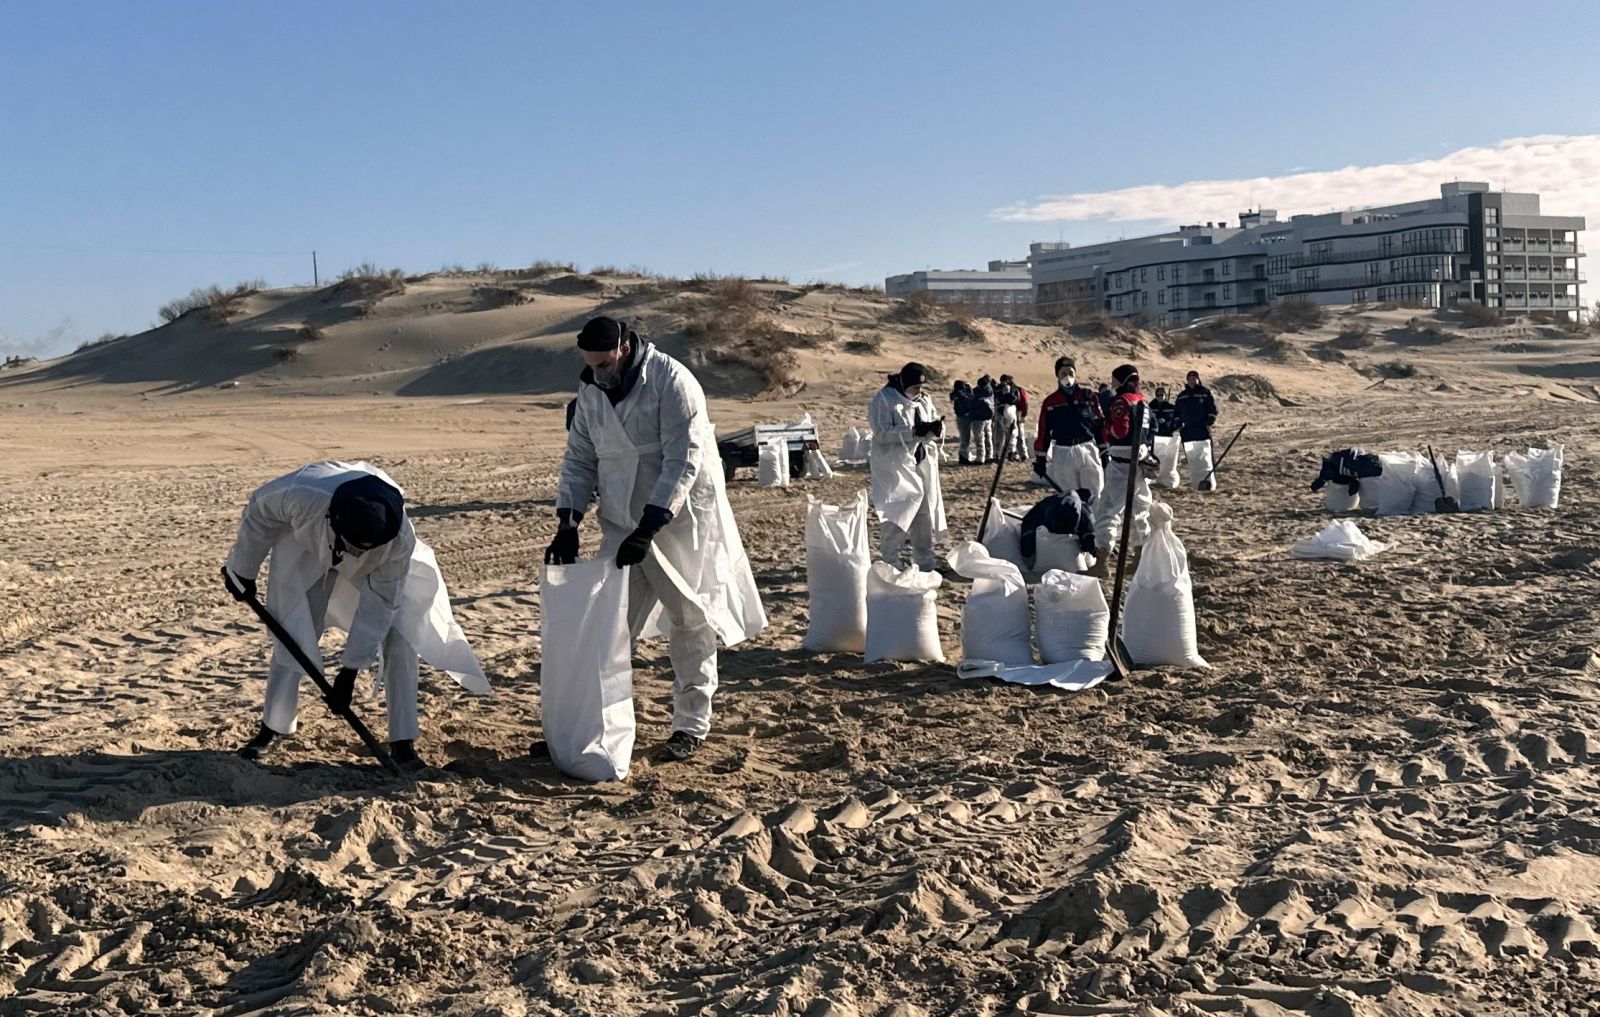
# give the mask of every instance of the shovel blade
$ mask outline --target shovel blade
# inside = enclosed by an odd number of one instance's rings
[[[1454,497],[1442,496],[1435,499],[1435,513],[1459,513],[1461,509],[1458,502]]]

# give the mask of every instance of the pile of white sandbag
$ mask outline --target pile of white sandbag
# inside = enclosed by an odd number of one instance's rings
[[[857,465],[866,463],[870,457],[873,433],[870,429],[851,427],[844,434],[839,457],[840,464]]]
[[[1444,495],[1456,500],[1464,511],[1490,511],[1504,507],[1504,484],[1492,450],[1475,451],[1461,450],[1450,460],[1415,452],[1381,452],[1382,475],[1362,481],[1359,505],[1381,516],[1432,513],[1436,499]],[[1530,509],[1558,507],[1564,448],[1558,444],[1545,449],[1529,448],[1525,454],[1509,453],[1503,459],[1506,474],[1521,506]],[[1330,485],[1325,498],[1329,511],[1346,511],[1351,507],[1342,485]]]

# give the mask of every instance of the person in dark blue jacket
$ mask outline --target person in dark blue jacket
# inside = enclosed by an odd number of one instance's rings
[[[1020,551],[1024,560],[1031,561],[1036,557],[1038,529],[1042,528],[1053,534],[1070,534],[1077,537],[1080,553],[1095,554],[1097,549],[1092,515],[1075,491],[1067,491],[1060,494],[1050,494],[1028,510],[1022,520]]]
[[[1217,406],[1211,392],[1202,383],[1197,371],[1189,371],[1186,380],[1186,387],[1176,400],[1175,410],[1182,441],[1186,443],[1208,440],[1212,437],[1212,428],[1218,416]]]
[[[962,379],[954,382],[950,397],[952,405],[952,409],[958,425],[960,446],[959,451],[959,463],[966,464],[970,462],[970,450],[972,435],[971,405],[972,399],[972,387]]]
[[[997,440],[994,431],[997,408],[992,380],[988,375],[980,377],[973,392],[970,408],[973,437],[973,461],[981,465],[993,463]]]

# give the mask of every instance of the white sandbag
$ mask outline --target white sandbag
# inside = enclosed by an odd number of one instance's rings
[[[806,477],[810,480],[827,480],[833,476],[833,471],[820,450],[810,449],[805,453]]]
[[[1150,509],[1151,534],[1144,546],[1137,571],[1129,586],[1121,627],[1121,638],[1134,665],[1210,668],[1198,652],[1193,603],[1192,584],[1185,547],[1173,531],[1171,508],[1157,501]]]
[[[912,565],[901,571],[881,560],[870,567],[867,580],[867,627],[865,659],[868,663],[886,660],[917,662],[944,662],[938,626],[936,596],[943,579],[937,572],[925,572]]]
[[[990,555],[1011,563],[1025,569],[1026,565],[1021,553],[1021,516],[1005,511],[998,499],[991,499],[989,512],[980,541]]]
[[[843,463],[857,463],[864,457],[861,453],[861,437],[859,429],[851,426],[844,434],[838,459]]]
[[[865,649],[867,624],[866,581],[871,562],[868,529],[868,493],[862,490],[850,506],[831,506],[808,497],[806,529],[806,549],[810,620],[802,645],[807,650],[862,653]]]
[[[784,487],[789,485],[789,461],[787,439],[775,438],[762,443],[759,450],[758,471],[758,484],[762,487]]]
[[[1460,492],[1459,505],[1465,511],[1487,511],[1495,509],[1498,505],[1499,474],[1492,451],[1458,451],[1452,464],[1457,475]]]
[[[1392,545],[1369,539],[1352,520],[1338,520],[1329,523],[1317,534],[1296,543],[1290,550],[1291,556],[1298,559],[1315,559],[1351,562],[1364,560],[1388,549]]]
[[[635,735],[628,614],[628,569],[618,569],[610,557],[564,565],[547,566],[541,582],[541,630],[540,707],[542,732],[555,766],[566,774],[587,781],[622,780],[628,775]]]
[[[1211,440],[1183,442],[1184,454],[1188,464],[1190,486],[1196,490],[1212,491],[1216,489],[1216,478],[1213,468],[1213,453]]]
[[[1527,454],[1509,453],[1505,456],[1505,467],[1520,504],[1527,509],[1554,508],[1558,507],[1564,452],[1564,446],[1557,444],[1547,449],[1528,448]]]
[[[994,661],[1009,666],[1030,665],[1034,663],[1027,589],[1020,570],[1015,564],[993,557],[979,542],[967,541],[957,545],[946,558],[950,567],[960,575],[973,581],[962,610],[960,635],[964,660]]]
[[[1425,514],[1434,512],[1437,499],[1441,496],[1441,479],[1443,482],[1443,494],[1459,501],[1459,484],[1453,463],[1438,459],[1438,475],[1434,470],[1434,462],[1424,453],[1419,456],[1419,465],[1412,478],[1414,489],[1411,514]]]
[[[1042,572],[1053,570],[1063,570],[1069,572],[1083,572],[1093,564],[1093,556],[1081,552],[1079,541],[1075,534],[1058,534],[1041,527],[1035,531],[1035,554],[1031,571]]]
[[[1381,473],[1378,477],[1364,479],[1362,485],[1363,495],[1371,486],[1375,502],[1373,507],[1378,516],[1406,515],[1412,513],[1416,490],[1416,476],[1419,469],[1418,456],[1414,453],[1380,453]]]
[[[1324,499],[1326,509],[1331,513],[1340,513],[1354,511],[1360,503],[1360,492],[1351,494],[1347,483],[1334,481],[1327,484],[1324,488]],[[1362,483],[1363,488],[1366,482]]]
[[[1047,664],[1076,660],[1100,660],[1105,658],[1109,628],[1109,607],[1099,580],[1090,576],[1073,574],[1057,570],[1046,573],[1034,591],[1034,602],[1038,644],[1042,660]]]
[[[1176,435],[1154,437],[1155,450],[1159,465],[1155,484],[1170,489],[1176,489],[1181,485],[1180,468],[1180,453],[1183,447],[1181,437]]]

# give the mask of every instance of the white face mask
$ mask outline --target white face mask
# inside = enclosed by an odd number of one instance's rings
[[[1068,373],[1058,379],[1058,384],[1063,391],[1070,391],[1075,385],[1075,374]]]

